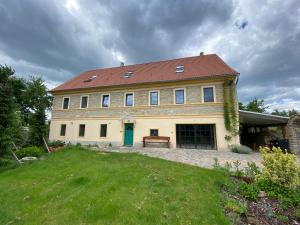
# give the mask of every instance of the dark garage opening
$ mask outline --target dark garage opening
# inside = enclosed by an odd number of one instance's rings
[[[176,136],[177,148],[202,149],[216,149],[215,126],[214,124],[177,124],[176,127]]]

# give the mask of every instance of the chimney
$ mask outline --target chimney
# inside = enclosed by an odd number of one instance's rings
[[[120,67],[124,67],[125,63],[124,62],[120,62]]]
[[[204,54],[204,52],[200,52],[200,56],[203,56]]]

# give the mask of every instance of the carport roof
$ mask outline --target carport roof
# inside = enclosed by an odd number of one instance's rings
[[[268,114],[262,113],[239,110],[239,115],[240,123],[245,125],[254,126],[269,126],[284,125],[288,123],[289,117],[286,117]]]

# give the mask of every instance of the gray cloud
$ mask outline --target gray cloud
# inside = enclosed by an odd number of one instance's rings
[[[195,1],[187,0],[167,1],[92,1],[86,0],[46,1],[31,0],[23,1],[12,0],[0,2],[0,64],[8,64],[14,67],[17,73],[22,75],[35,74],[42,75],[51,87],[70,78],[83,71],[101,67],[117,66],[121,60],[127,64],[137,63],[195,55],[202,51],[219,54],[229,64],[241,73],[239,88],[239,98],[243,101],[247,101],[254,97],[265,98],[271,108],[282,107],[294,107],[300,109],[300,6],[299,1],[295,0],[285,1],[273,1],[263,5],[260,1],[213,1],[209,0]]]

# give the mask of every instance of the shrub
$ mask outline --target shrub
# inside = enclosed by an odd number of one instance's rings
[[[300,208],[296,209],[294,214],[297,219],[300,220]]]
[[[0,159],[0,167],[4,167],[9,165],[12,164],[12,160],[11,159],[1,158]]]
[[[249,184],[245,183],[241,183],[239,187],[239,191],[243,197],[247,199],[247,200],[251,200],[256,201],[258,196],[259,190],[259,188],[257,184],[255,183],[251,183]]]
[[[229,211],[237,213],[241,215],[244,215],[245,214],[247,210],[247,206],[246,204],[233,199],[229,198],[226,203],[225,208]]]
[[[18,162],[17,164],[16,160],[8,158],[0,158],[0,172],[10,169],[16,168],[18,166]]]
[[[18,158],[21,158],[29,156],[36,157],[40,157],[44,151],[41,148],[34,146],[30,147],[24,148],[18,150],[17,152],[16,150],[16,154]]]
[[[296,188],[300,183],[299,175],[300,173],[300,167],[297,165],[296,156],[288,153],[283,153],[280,148],[273,147],[272,151],[267,147],[260,147],[260,152],[261,150],[263,161],[262,159],[263,168],[261,174],[257,175],[257,179],[267,181],[276,185],[289,188]]]
[[[231,145],[230,148],[232,152],[242,154],[250,154],[252,151],[252,149],[248,147],[243,145],[239,145],[235,144],[236,145]]]
[[[58,147],[64,146],[66,144],[62,141],[58,140],[52,140],[54,141],[49,141],[48,146],[51,147],[55,148]]]
[[[281,215],[276,215],[277,220],[282,221],[280,222],[285,222],[285,223],[289,221],[289,218],[287,216]]]
[[[247,176],[253,179],[259,174],[262,172],[260,170],[254,162],[250,163],[249,161],[247,164],[247,168],[246,166],[244,170],[246,176]]]

